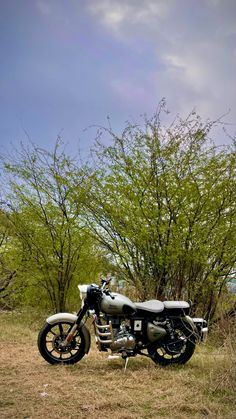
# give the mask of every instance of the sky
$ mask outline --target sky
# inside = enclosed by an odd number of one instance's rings
[[[97,128],[88,128],[96,125],[107,126],[107,116],[115,132],[119,132],[124,128],[126,120],[140,122],[140,115],[144,113],[151,116],[164,96],[173,119],[177,112],[184,118],[193,108],[204,118],[215,119],[229,111],[225,118],[231,134],[236,130],[236,0],[26,0],[0,0],[0,153],[29,138],[37,145],[48,148],[53,147],[58,135],[62,136],[71,154],[76,153],[79,148],[85,156],[93,144]],[[216,138],[217,143],[227,143],[228,139],[221,135]]]

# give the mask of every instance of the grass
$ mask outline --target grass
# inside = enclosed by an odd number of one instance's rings
[[[214,349],[209,346],[199,346],[191,360],[184,366],[162,368],[156,366],[151,360],[141,357],[130,359],[127,371],[123,373],[123,360],[108,360],[106,353],[99,353],[93,344],[92,351],[77,364],[73,366],[52,366],[46,363],[39,355],[36,343],[38,331],[43,322],[43,316],[30,316],[24,313],[0,313],[1,326],[0,331],[0,419],[7,419],[68,418],[75,419],[79,418],[120,419],[177,418],[219,418],[230,419],[235,417],[233,363],[233,353],[232,338],[218,349]]]

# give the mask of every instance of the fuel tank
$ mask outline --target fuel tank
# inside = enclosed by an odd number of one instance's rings
[[[112,297],[109,295],[103,295],[101,302],[101,311],[107,314],[116,315],[131,315],[135,313],[136,311],[136,307],[134,303],[127,297],[123,295],[116,293],[112,293]]]

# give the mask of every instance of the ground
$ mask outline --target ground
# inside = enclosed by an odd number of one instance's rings
[[[150,360],[142,357],[130,359],[127,371],[124,373],[122,360],[108,360],[106,353],[99,353],[93,344],[92,351],[77,364],[73,366],[51,366],[39,355],[37,347],[37,332],[42,322],[40,317],[36,320],[24,314],[12,313],[0,313],[0,419],[6,419],[73,418],[118,419],[179,418],[219,418],[230,419],[235,417],[233,378],[233,349],[231,343],[227,342],[215,349],[208,345],[199,346],[192,358],[185,366],[162,368],[157,366]]]

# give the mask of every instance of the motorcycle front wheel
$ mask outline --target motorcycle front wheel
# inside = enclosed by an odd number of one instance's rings
[[[163,342],[163,344],[150,348],[148,351],[151,358],[155,363],[162,366],[166,366],[176,364],[185,364],[192,356],[195,350],[196,342],[196,337],[190,325],[186,325],[181,323],[176,326],[175,331],[175,335],[174,339],[167,342]]]
[[[51,324],[45,323],[38,336],[38,347],[39,351],[42,356],[48,363],[53,364],[72,364],[76,363],[82,359],[85,354],[85,339],[81,328],[78,329],[71,342],[66,346],[62,346],[61,344],[64,340],[74,324],[73,322],[65,321],[58,321],[57,323]]]

